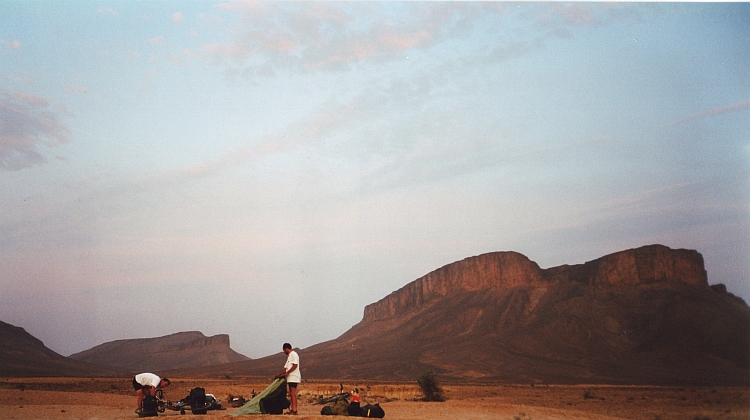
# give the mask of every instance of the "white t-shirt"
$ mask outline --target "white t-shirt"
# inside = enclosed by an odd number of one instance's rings
[[[143,386],[147,386],[158,387],[160,383],[161,379],[160,377],[154,374],[150,373],[142,373],[135,376],[135,381]]]
[[[286,382],[296,383],[301,383],[301,378],[299,360],[299,356],[295,351],[291,351],[288,355],[287,361],[284,366],[288,373],[286,377]],[[290,370],[295,363],[298,366],[291,372],[289,372],[289,368]]]

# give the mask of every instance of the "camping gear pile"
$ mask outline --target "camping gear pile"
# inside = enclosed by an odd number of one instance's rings
[[[291,404],[286,397],[286,380],[283,378],[277,378],[265,389],[256,395],[230,415],[235,416],[257,414],[282,414],[284,409],[288,409]]]
[[[329,398],[320,400],[317,404],[328,404],[321,409],[321,415],[338,415],[377,418],[383,418],[386,414],[379,404],[368,404],[361,406],[359,391],[356,387],[352,392],[343,392]],[[348,399],[351,398],[351,403]]]
[[[176,411],[180,411],[180,414],[185,414],[186,409],[191,411],[194,414],[207,414],[207,411],[212,410],[222,410],[226,409],[222,406],[221,401],[216,399],[213,394],[206,394],[204,388],[196,387],[191,390],[189,395],[184,398],[173,405],[169,402],[165,408]]]
[[[158,413],[162,413],[167,409],[175,411],[180,411],[180,414],[185,414],[186,410],[190,410],[194,414],[206,414],[210,410],[223,410],[221,401],[216,399],[213,394],[206,394],[205,389],[197,387],[191,390],[189,395],[181,400],[174,404],[170,401],[162,401],[163,394],[161,389],[157,389],[155,396],[145,396],[142,403],[142,408],[137,409],[136,412],[140,418],[145,417],[157,417]]]

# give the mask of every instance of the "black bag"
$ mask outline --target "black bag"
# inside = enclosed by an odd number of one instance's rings
[[[371,405],[369,404],[361,408],[362,412],[361,415],[362,417],[379,418],[384,418],[385,414],[384,410],[377,404]]]
[[[284,410],[290,407],[291,403],[286,397],[286,386],[282,385],[269,394],[264,398],[260,400],[259,405],[262,413],[267,414],[282,414]]]
[[[151,417],[158,416],[158,399],[154,396],[149,395],[143,398],[142,403],[142,408],[139,413],[139,417]]]
[[[358,417],[362,416],[362,410],[360,406],[360,402],[358,401],[352,401],[347,408],[347,414],[350,416],[356,416]]]
[[[206,401],[206,396],[204,388],[196,387],[191,390],[189,396],[187,398],[193,414],[206,414],[209,407]]]

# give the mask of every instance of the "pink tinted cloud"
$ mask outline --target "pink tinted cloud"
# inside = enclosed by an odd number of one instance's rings
[[[690,121],[738,111],[750,108],[750,100],[746,100],[740,102],[699,112],[664,124],[665,127],[673,126]]]
[[[59,120],[59,116],[49,109],[49,102],[44,98],[37,95],[20,91],[12,91],[0,88],[0,145],[0,170],[12,171],[46,163],[46,159],[41,152],[42,146],[54,146],[68,141],[70,133],[68,127]]]
[[[69,87],[69,92],[76,93],[87,93],[88,91],[88,89],[84,87],[73,84],[72,83]]]
[[[252,1],[221,3],[219,8],[236,13],[239,17],[235,40],[229,45],[215,45],[203,47],[215,58],[222,59],[230,58],[234,60],[253,57],[252,66],[297,66],[302,69],[316,69],[339,66],[368,59],[391,59],[411,50],[426,48],[445,38],[455,25],[470,14],[472,9],[457,5],[431,4],[416,4],[414,13],[406,14],[402,17],[394,18],[387,8],[377,4],[339,3],[263,3]]]
[[[183,17],[182,13],[178,12],[175,13],[171,15],[171,19],[175,22],[179,24],[183,22]]]
[[[595,22],[596,19],[589,5],[578,3],[567,3],[565,4],[553,4],[552,8],[552,12],[560,16],[566,23],[576,26],[582,26],[589,25]]]
[[[5,46],[6,50],[22,50],[20,41],[16,40],[10,41],[6,40],[2,40],[2,44]]]

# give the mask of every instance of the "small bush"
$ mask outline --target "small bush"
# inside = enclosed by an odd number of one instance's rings
[[[442,388],[439,385],[434,371],[429,371],[422,374],[422,375],[417,381],[418,384],[424,396],[423,401],[433,401],[440,402],[445,401]]]

